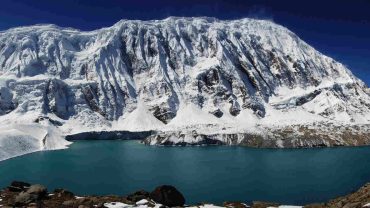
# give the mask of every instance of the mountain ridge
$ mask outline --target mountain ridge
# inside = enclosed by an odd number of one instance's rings
[[[171,17],[163,20],[140,21],[136,20],[122,20],[110,27],[89,31],[82,31],[50,25],[44,25],[15,28],[0,32],[0,123],[7,128],[17,128],[17,124],[37,126],[59,132],[60,148],[66,145],[63,135],[77,134],[81,132],[119,130],[139,131],[154,130],[160,131],[161,142],[171,140],[170,144],[198,142],[193,135],[228,135],[243,134],[243,138],[229,144],[239,144],[249,139],[248,135],[260,135],[262,141],[268,138],[278,147],[284,147],[281,137],[274,140],[273,130],[295,127],[294,135],[303,134],[296,130],[304,126],[311,126],[318,130],[323,137],[314,134],[318,141],[329,144],[356,145],[353,141],[332,142],[331,134],[342,134],[345,130],[330,132],[339,126],[356,127],[370,124],[370,91],[362,81],[354,76],[348,68],[314,49],[288,29],[270,21],[246,18],[237,20],[218,20],[214,18],[191,18]],[[363,144],[370,140],[367,127],[361,131],[353,130],[356,134],[364,133]],[[38,149],[53,149],[41,142]],[[0,144],[12,142],[3,135]],[[325,132],[317,123],[329,126]],[[188,140],[176,137],[180,131]],[[31,132],[24,132],[16,137],[22,138]],[[147,143],[157,144],[153,138]],[[27,144],[28,139],[19,139]],[[49,140],[44,138],[36,138],[42,141]],[[46,134],[53,138],[55,134]],[[215,140],[224,140],[211,136]]]

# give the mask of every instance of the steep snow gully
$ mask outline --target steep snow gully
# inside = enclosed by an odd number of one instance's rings
[[[94,131],[108,132],[113,131],[156,131],[145,139],[143,143],[156,145],[217,144],[243,145],[261,147],[301,147],[351,145],[365,145],[370,143],[370,90],[343,65],[317,51],[287,29],[270,21],[244,18],[239,20],[225,21],[212,18],[189,18],[171,17],[166,19],[149,21],[123,20],[110,27],[87,32],[69,28],[61,28],[54,25],[39,25],[15,28],[0,32],[0,160],[34,151],[63,148],[69,145],[64,136]]]

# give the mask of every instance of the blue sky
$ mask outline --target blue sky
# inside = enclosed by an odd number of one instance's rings
[[[354,74],[370,85],[370,0],[310,0],[305,1],[291,0],[230,0],[226,1],[218,0],[139,0],[132,1],[116,0],[65,0],[61,1],[51,0],[2,0],[0,10],[0,31],[11,27],[44,23],[50,23],[65,27],[72,27],[84,30],[90,30],[112,25],[121,19],[139,19],[143,20],[154,19],[161,19],[171,16],[210,16],[222,19],[233,19],[247,17],[270,19],[287,27],[308,43],[323,53],[332,57],[348,66]]]

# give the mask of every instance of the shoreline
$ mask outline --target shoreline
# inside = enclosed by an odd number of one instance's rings
[[[177,130],[164,129],[144,130],[139,131],[121,130],[116,130],[86,129],[75,132],[69,132],[57,126],[50,125],[49,121],[46,123],[36,123],[20,125],[10,124],[0,133],[0,143],[7,144],[0,151],[0,161],[17,156],[39,151],[61,149],[67,148],[71,142],[79,140],[114,140],[118,139],[127,140],[139,140],[146,145],[161,146],[187,146],[210,145],[242,146],[258,148],[287,149],[333,147],[349,147],[366,146],[370,145],[370,125],[366,124],[349,126],[331,126],[323,130],[321,125],[316,124],[299,126],[286,126],[266,128],[259,131],[244,130],[238,129],[226,129],[216,126],[203,126],[185,128],[181,128]]]
[[[65,140],[73,142],[73,141],[86,140],[142,140],[156,132],[154,131],[135,131],[137,132],[131,131],[91,131],[87,132],[83,132],[74,134],[67,135],[65,136]]]
[[[222,204],[213,204],[204,202],[188,205],[183,195],[175,187],[168,185],[157,186],[153,191],[149,192],[144,190],[139,190],[126,196],[110,195],[91,195],[77,196],[65,189],[56,189],[52,192],[48,192],[47,188],[39,184],[30,184],[25,182],[13,181],[10,185],[0,190],[0,207],[4,208],[13,207],[29,207],[35,208],[52,207],[75,208],[119,208],[138,207],[143,208],[154,207],[158,208],[165,207],[190,207],[209,208],[226,207],[245,208],[249,207],[254,208],[288,208],[313,208],[342,207],[351,208],[370,207],[370,183],[367,183],[357,190],[346,195],[332,199],[326,202],[303,205],[288,205],[272,202],[254,201],[249,204],[242,202],[225,202]]]
[[[132,140],[136,141],[141,144],[146,146],[165,147],[201,147],[224,146],[229,146],[231,147],[236,146],[248,148],[259,149],[285,150],[312,149],[323,149],[330,148],[328,149],[341,148],[364,148],[370,146],[370,142],[365,144],[342,145],[326,146],[289,147],[276,147],[260,146],[241,144],[228,144],[220,142],[217,140],[215,140],[210,143],[176,143],[154,144],[150,144],[146,139],[156,134],[150,134],[156,131],[144,131],[140,132],[122,131],[91,131],[89,132],[83,132],[75,134],[67,135],[65,136],[65,140],[69,143],[65,146],[60,148],[50,149],[42,149],[28,152],[20,153],[20,154],[4,158],[0,158],[0,162],[27,155],[38,152],[52,151],[56,151],[70,148],[70,147],[74,142],[85,141],[113,141],[115,140],[119,141]],[[142,138],[143,135],[149,135],[145,138]],[[81,137],[83,138],[76,138]]]

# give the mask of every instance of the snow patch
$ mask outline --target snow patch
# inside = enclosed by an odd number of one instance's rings
[[[170,121],[166,127],[166,128],[170,128],[188,126],[189,124],[193,125],[212,124],[219,124],[220,121],[214,116],[204,111],[193,103],[186,103],[188,104],[184,104],[180,105],[179,109],[175,118]]]
[[[142,131],[159,129],[163,127],[165,123],[163,123],[159,120],[151,113],[143,102],[139,102],[136,109],[133,111],[121,117],[118,121],[114,122],[113,121],[112,129],[118,130],[137,131]]]

